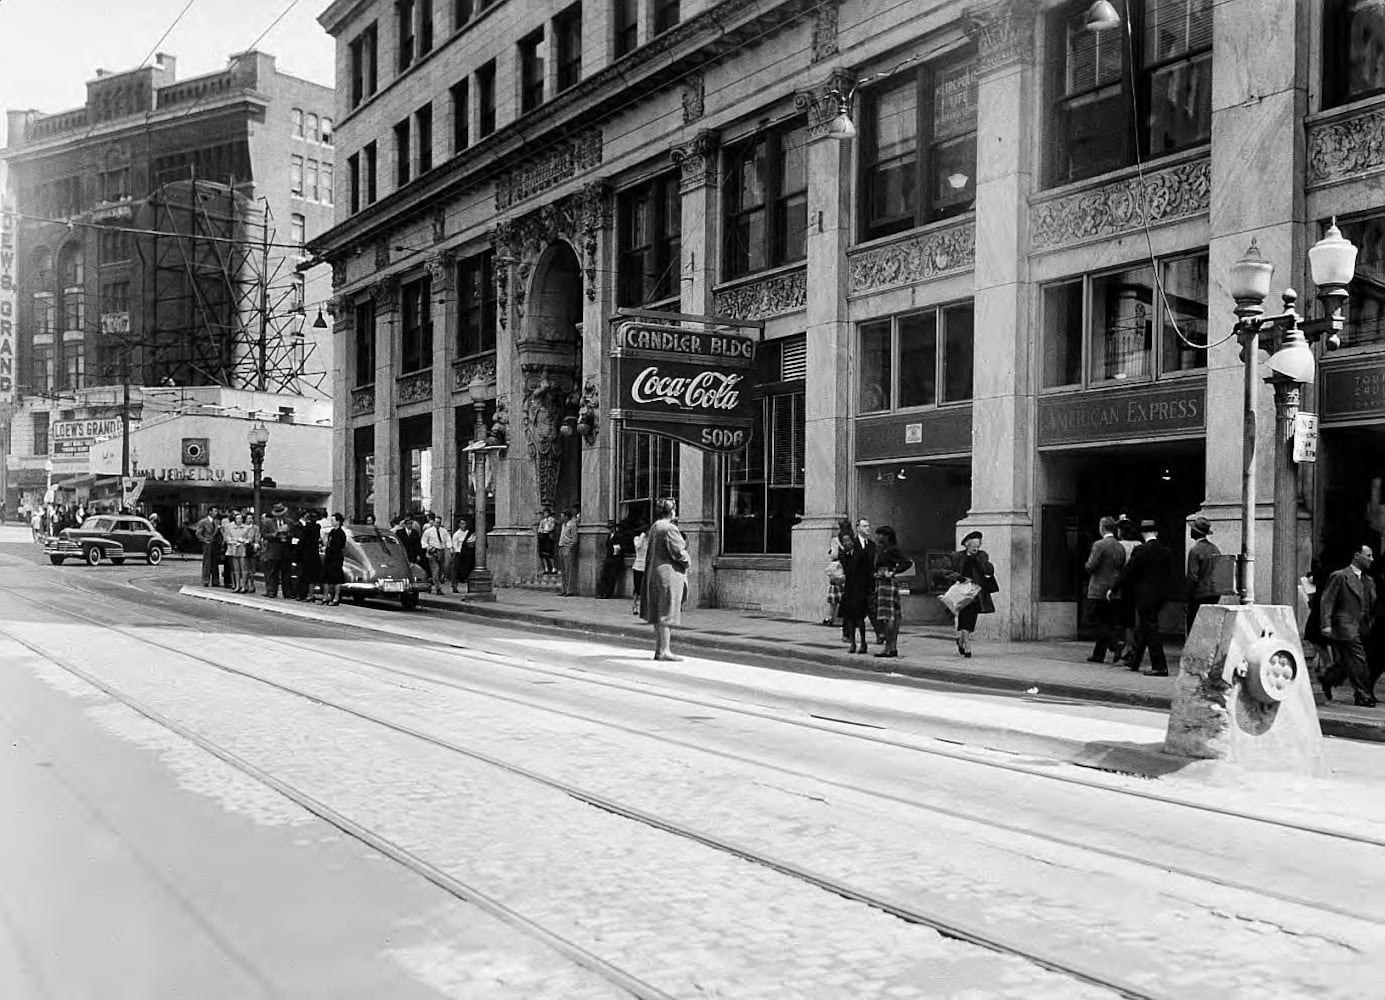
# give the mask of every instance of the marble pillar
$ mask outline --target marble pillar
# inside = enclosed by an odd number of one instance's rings
[[[399,309],[400,302],[398,277],[390,276],[379,283],[375,290],[376,389],[374,506],[377,524],[388,526],[391,517],[399,513],[400,463],[395,374],[398,369],[399,340],[394,333],[400,322]]]
[[[452,395],[452,362],[455,358],[457,311],[455,280],[455,258],[450,252],[432,256],[427,263],[431,292],[430,310],[433,327],[433,358],[432,362],[433,392],[432,437],[433,464],[431,488],[435,513],[441,514],[449,531],[460,511],[461,498],[456,495],[458,453],[455,435],[455,420]]]
[[[579,261],[583,270],[583,316],[579,347],[579,369],[573,386],[574,406],[584,398],[596,401],[597,431],[588,438],[576,433],[568,439],[567,447],[581,450],[581,505],[584,520],[579,533],[579,586],[582,593],[595,593],[603,560],[607,518],[621,519],[622,512],[616,509],[615,441],[610,421],[604,416],[612,378],[610,318],[616,309],[615,255],[613,221],[613,194],[607,182],[597,180],[585,185],[577,198],[577,240]]]

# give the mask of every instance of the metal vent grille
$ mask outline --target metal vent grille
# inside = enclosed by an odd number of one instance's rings
[[[806,337],[793,337],[782,342],[781,351],[780,380],[785,381],[806,379]]]

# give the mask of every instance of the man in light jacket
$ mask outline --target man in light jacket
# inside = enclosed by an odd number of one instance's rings
[[[1123,649],[1117,603],[1112,598],[1112,591],[1126,560],[1125,549],[1115,537],[1116,518],[1102,517],[1099,523],[1100,538],[1094,543],[1085,565],[1089,578],[1086,596],[1097,633],[1096,642],[1088,661],[1102,664],[1109,649],[1113,654],[1113,661],[1119,661]]]
[[[422,536],[422,545],[430,575],[430,583],[434,592],[440,596],[443,592],[443,584],[448,568],[451,549],[451,536],[444,526],[440,515],[433,514]]]
[[[577,596],[577,574],[578,530],[580,523],[580,509],[574,508],[569,512],[565,512],[559,537],[557,553],[561,578],[561,596]]]

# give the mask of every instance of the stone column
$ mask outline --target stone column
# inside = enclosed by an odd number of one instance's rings
[[[854,144],[830,137],[828,128],[838,112],[837,94],[848,93],[855,77],[837,69],[816,92],[799,95],[796,102],[809,116],[807,275],[807,380],[805,398],[805,504],[803,520],[792,529],[792,617],[815,621],[821,619],[828,588],[823,567],[839,519],[847,516],[854,473],[850,449],[850,406],[853,350],[851,328],[847,318],[848,266],[846,252],[851,243],[853,218],[851,177]]]
[[[496,523],[489,532],[488,561],[496,586],[507,586],[536,576],[537,552],[533,526],[528,523],[536,490],[527,453],[522,419],[523,377],[519,369],[516,341],[519,335],[519,315],[514,290],[518,279],[518,240],[512,222],[501,221],[492,233],[497,301],[496,376],[496,417],[492,426],[504,431],[506,450],[491,459],[495,463]]]
[[[400,469],[399,440],[395,397],[396,391],[395,374],[398,369],[397,357],[400,339],[395,332],[400,321],[399,308],[399,282],[397,276],[388,276],[375,287],[376,329],[375,422],[375,477],[374,481],[375,513],[377,524],[388,525],[390,518],[400,512],[398,495]]]
[[[1303,229],[1304,134],[1298,119],[1306,108],[1306,48],[1313,19],[1295,0],[1228,0],[1213,7],[1217,70],[1212,77],[1209,338],[1214,342],[1226,336],[1235,322],[1234,303],[1226,291],[1231,269],[1254,237],[1265,259],[1276,265],[1270,297],[1264,304],[1268,314],[1283,308],[1278,295],[1287,285],[1304,292],[1306,252]],[[1201,513],[1215,524],[1214,540],[1225,554],[1238,553],[1241,543],[1241,473],[1243,457],[1243,372],[1238,344],[1233,338],[1208,351],[1206,435],[1206,496]],[[1256,595],[1263,604],[1271,599],[1274,419],[1272,389],[1260,383],[1257,399]],[[1293,168],[1260,169],[1255,150],[1275,148],[1274,163]]]
[[[719,154],[719,136],[712,130],[699,130],[688,142],[674,147],[670,156],[680,170],[681,213],[680,308],[685,314],[714,315],[713,289],[716,281],[718,255],[716,251],[720,200],[717,182],[717,158]],[[679,525],[688,542],[691,564],[688,576],[689,598],[698,607],[713,606],[716,594],[714,560],[719,550],[716,513],[719,493],[722,486],[720,457],[686,445],[679,445]]]
[[[441,514],[449,530],[457,513],[459,499],[455,494],[457,455],[454,409],[452,403],[452,362],[455,357],[457,310],[455,282],[455,257],[450,251],[433,255],[427,262],[431,294],[430,313],[433,325],[433,355],[432,366],[433,388],[432,439],[433,461],[432,490],[435,512]]]
[[[1031,5],[1020,0],[1004,0],[968,11],[968,32],[977,45],[977,161],[975,255],[973,431],[971,501],[968,515],[957,527],[958,538],[973,529],[984,532],[983,546],[994,563],[1001,591],[995,596],[996,614],[983,616],[978,629],[984,634],[1005,639],[1035,638],[1034,540],[1031,487],[1035,452],[1032,430],[1033,380],[1028,362],[1032,335],[1027,291],[1027,199],[1034,183],[1030,170],[1036,134],[1030,109],[1036,77],[1033,55],[1034,14]]]
[[[568,439],[566,447],[581,449],[581,478],[583,522],[580,529],[579,584],[582,593],[595,593],[604,556],[605,522],[608,518],[620,519],[622,513],[616,509],[615,441],[610,422],[604,415],[607,403],[615,394],[612,385],[610,318],[616,307],[615,261],[612,188],[606,181],[598,180],[586,184],[574,199],[578,250],[584,296],[579,365],[573,389],[574,401],[580,407],[582,399],[595,406],[597,432],[585,438],[579,432]]]
[[[332,375],[333,449],[339,461],[333,463],[332,482],[332,510],[341,510],[351,521],[356,511],[355,483],[356,467],[354,442],[353,393],[357,360],[355,346],[353,310],[348,298],[334,294],[327,307],[333,319],[331,333],[337,340],[333,354],[338,362]],[[341,287],[337,277],[339,264],[333,267],[334,287]],[[9,429],[7,420],[0,432],[1,437]]]

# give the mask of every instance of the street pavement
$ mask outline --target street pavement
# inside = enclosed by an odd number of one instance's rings
[[[0,764],[18,821],[0,828],[0,997],[602,997],[1075,997],[1379,997],[1385,977],[1385,812],[1379,776],[1383,747],[1329,739],[1330,779],[1282,779],[1190,765],[1148,779],[1067,763],[1084,753],[1156,761],[1163,714],[1149,706],[1088,703],[918,677],[865,676],[835,663],[818,626],[794,626],[812,669],[765,669],[805,656],[701,648],[682,633],[682,663],[653,663],[640,628],[631,636],[429,608],[414,614],[383,605],[330,608],[185,587],[194,565],[51,568],[0,528],[0,723],[11,751]],[[532,598],[612,616],[628,603]]]

